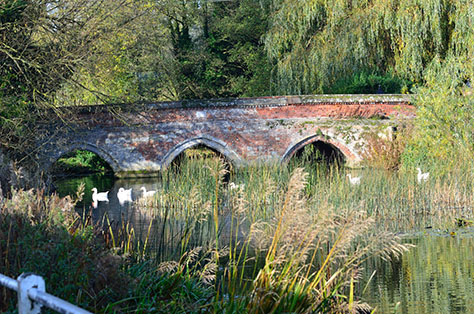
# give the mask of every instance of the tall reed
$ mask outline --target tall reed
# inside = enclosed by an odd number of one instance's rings
[[[415,169],[401,168],[397,173],[378,170],[347,169],[339,165],[321,164],[317,166],[293,161],[288,165],[257,165],[231,170],[214,154],[203,158],[183,159],[179,167],[172,167],[162,173],[161,188],[154,198],[140,200],[132,206],[144,222],[142,232],[125,222],[113,231],[106,223],[115,252],[129,256],[129,271],[138,284],[133,298],[115,304],[131,310],[152,311],[162,307],[164,311],[217,311],[250,313],[285,312],[352,312],[368,307],[357,303],[358,287],[355,283],[359,277],[361,264],[370,256],[377,255],[385,259],[397,258],[411,246],[400,244],[400,238],[393,233],[421,230],[427,227],[442,229],[453,225],[457,217],[473,217],[472,171],[459,171],[447,173],[432,171],[429,182],[418,184]],[[349,172],[362,177],[361,185],[350,185],[346,176]]]
[[[299,168],[294,169],[277,166],[254,166],[234,171],[230,177],[235,188],[220,175],[216,175],[222,167],[211,167],[212,160],[204,159],[182,164],[180,170],[174,169],[163,174],[163,190],[145,207],[136,204],[151,217],[162,223],[156,242],[162,245],[149,247],[148,257],[154,259],[159,264],[181,259],[173,252],[181,252],[182,257],[199,246],[199,262],[193,262],[184,266],[191,273],[196,271],[196,265],[218,267],[213,279],[214,293],[212,307],[219,310],[252,312],[313,311],[347,311],[357,306],[351,297],[351,303],[341,296],[353,280],[358,278],[358,268],[369,255],[378,254],[388,259],[405,251],[410,246],[398,244],[399,238],[383,228],[376,232],[376,219],[391,211],[397,197],[389,186],[396,181],[390,174],[378,173],[372,177],[367,177],[360,186],[351,186],[345,179],[346,169],[326,166],[308,173]],[[417,191],[424,191],[427,187],[419,186],[410,178],[398,188],[400,192],[408,196]],[[171,254],[162,254],[163,244]],[[383,205],[388,198],[392,201]],[[162,242],[164,237],[171,241]]]

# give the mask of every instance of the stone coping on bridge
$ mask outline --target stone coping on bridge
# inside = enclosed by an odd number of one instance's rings
[[[324,94],[320,95],[304,95],[282,96],[269,96],[263,97],[241,98],[205,99],[200,99],[173,101],[168,101],[149,103],[140,103],[118,104],[88,106],[68,107],[64,107],[73,110],[79,110],[84,113],[91,112],[96,112],[104,110],[108,110],[112,107],[127,111],[140,111],[145,109],[154,110],[176,109],[187,108],[212,108],[235,107],[280,107],[293,105],[331,105],[335,104],[342,105],[354,105],[359,104],[363,105],[372,104],[389,104],[398,105],[402,103],[409,104],[411,103],[413,95],[399,94]]]

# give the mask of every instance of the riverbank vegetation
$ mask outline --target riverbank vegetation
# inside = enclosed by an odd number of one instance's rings
[[[357,302],[361,287],[356,286],[362,263],[371,256],[381,256],[385,259],[395,259],[411,247],[394,234],[429,229],[445,233],[458,232],[457,218],[473,219],[473,171],[442,173],[432,169],[430,181],[418,184],[415,171],[361,173],[338,166],[321,165],[316,167],[294,161],[288,166],[256,166],[233,171],[228,180],[224,180],[225,164],[214,153],[198,159],[194,150],[192,157],[182,160],[178,168],[171,168],[163,173],[160,192],[153,198],[136,200],[132,208],[140,217],[140,223],[133,225],[125,218],[121,221],[112,221],[106,216],[92,223],[90,207],[81,216],[74,211],[74,204],[69,197],[64,199],[31,191],[15,191],[11,199],[2,199],[0,244],[3,253],[0,272],[14,277],[22,271],[31,271],[45,276],[48,289],[61,297],[95,312],[173,311],[262,312],[346,312],[371,307]],[[345,177],[348,172],[361,176],[361,185],[353,186]],[[12,308],[14,304],[5,296],[2,309]],[[51,270],[50,264],[59,265]]]
[[[70,175],[72,174],[81,175],[85,175],[95,173],[105,174],[106,173],[112,173],[113,171],[107,163],[97,155],[92,152],[82,150],[78,150],[71,153],[60,158],[55,162],[54,167],[51,172],[56,176],[60,176],[66,174]]]

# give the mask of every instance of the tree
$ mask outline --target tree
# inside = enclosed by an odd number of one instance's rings
[[[222,66],[216,71],[223,79],[220,88],[222,96],[254,96],[271,95],[271,64],[264,51],[263,37],[267,31],[269,8],[269,1],[242,0],[229,3],[224,3],[215,4],[211,22],[209,26],[209,35],[208,40],[209,46],[219,60],[222,60]]]
[[[65,88],[61,93],[63,103],[92,104],[100,102],[126,102],[245,96],[269,95],[270,67],[261,38],[266,31],[268,8],[268,0],[257,2],[248,0],[220,2],[166,0],[168,1],[139,1],[117,13],[110,23],[116,25],[122,23],[116,22],[136,15],[126,28],[118,28],[112,35],[98,39],[94,45],[94,53],[89,62],[74,75],[88,90],[79,90],[72,88]],[[101,91],[94,94],[90,91]]]
[[[315,0],[309,1],[275,0],[273,4],[273,10],[270,29],[265,38],[267,54],[276,62],[279,88],[279,93],[315,93],[328,91],[337,80],[352,77],[362,72],[393,75],[421,85],[424,81],[423,76],[426,68],[435,58],[444,60],[449,53],[459,54],[466,49],[466,35],[472,27],[472,18],[466,17],[472,14],[472,0],[357,0],[341,0],[333,1]],[[458,49],[459,44],[465,48]]]
[[[66,0],[62,1],[32,0],[5,0],[0,2],[0,127],[1,147],[19,158],[29,155],[37,136],[36,127],[38,119],[48,110],[56,110],[54,97],[66,82],[70,82],[75,72],[90,55],[92,44],[97,38],[110,31],[106,23],[117,9],[125,5],[127,0],[113,1]]]

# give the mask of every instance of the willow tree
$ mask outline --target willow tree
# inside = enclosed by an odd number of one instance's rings
[[[445,60],[449,55],[458,56],[464,55],[473,49],[469,45],[469,37],[472,32],[473,3],[469,0],[310,0],[305,1],[287,0],[274,0],[273,5],[273,12],[270,29],[265,38],[266,49],[269,56],[276,63],[276,75],[279,85],[279,93],[311,93],[327,91],[337,80],[349,77],[364,71],[385,74],[389,73],[419,84],[424,82],[425,69],[434,60]]]
[[[266,51],[276,64],[276,76],[280,93],[314,93],[330,91],[337,82],[364,72],[391,75],[413,82],[417,96],[415,104],[419,107],[413,138],[404,157],[411,165],[440,160],[446,161],[455,160],[454,165],[460,159],[472,161],[474,156],[474,107],[472,87],[474,76],[474,3],[470,0],[311,0],[304,1],[288,0],[274,0],[270,29],[265,38]]]

